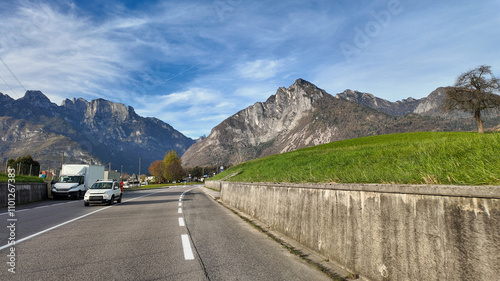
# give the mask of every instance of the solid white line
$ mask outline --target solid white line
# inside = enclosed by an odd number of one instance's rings
[[[178,217],[179,225],[179,226],[184,227],[185,225],[184,219],[181,217],[179,219]]]
[[[65,202],[53,204],[41,206],[26,209],[16,210],[15,213],[17,213],[27,211],[33,210],[41,208],[56,206],[64,204],[74,203],[83,202],[80,200],[75,201]],[[5,213],[0,213],[0,217],[2,215],[9,214],[9,212],[3,212]]]
[[[21,239],[15,241],[16,245],[22,242],[32,238],[49,231],[72,222],[80,219],[95,213],[105,210],[114,206],[122,204],[123,203],[119,203],[119,204],[108,206],[75,218],[62,223],[46,229],[28,236]],[[133,200],[151,195],[155,193],[162,192],[160,191],[152,193],[130,199],[123,202],[128,202]],[[14,245],[7,244],[1,247],[0,246],[0,250],[13,246]]]
[[[19,243],[32,238],[39,235],[59,227],[69,223],[80,219],[90,215],[112,207],[113,206],[109,206],[86,214],[57,225],[44,230],[31,235],[18,240],[16,240],[16,245]],[[11,245],[8,244],[1,247],[0,246],[0,250],[2,250],[13,245]]]
[[[181,214],[182,212],[182,208],[178,208],[178,213]]]
[[[182,234],[184,235],[181,235],[185,260],[194,260],[194,257],[190,243],[190,240],[188,235],[186,234]]]

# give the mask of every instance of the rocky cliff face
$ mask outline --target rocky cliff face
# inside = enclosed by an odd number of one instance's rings
[[[336,98],[354,102],[377,110],[391,115],[398,116],[403,116],[407,114],[412,113],[418,105],[420,101],[412,98],[405,99],[401,101],[391,102],[387,100],[376,97],[370,93],[366,93],[354,91],[348,89],[343,92],[336,95]]]
[[[309,113],[317,102],[329,94],[306,81],[300,79],[287,89],[282,87],[264,103],[259,102],[239,112],[225,120],[213,129],[208,137],[194,144],[182,157],[183,164],[189,166],[201,166],[225,163],[237,163],[265,155],[268,149],[284,151],[289,151],[280,142],[284,140],[288,134],[303,123],[303,117]]]
[[[112,167],[118,170],[122,164],[125,171],[137,172],[139,159],[141,156],[142,172],[146,171],[150,163],[163,157],[166,151],[173,149],[182,155],[195,140],[188,138],[167,124],[155,118],[144,118],[137,115],[132,107],[127,107],[123,104],[115,103],[102,99],[93,100],[89,102],[83,99],[64,100],[61,106],[51,103],[49,99],[39,91],[28,91],[22,99],[14,100],[4,94],[0,95],[0,116],[11,117],[3,120],[5,126],[0,128],[0,135],[5,136],[0,145],[0,158],[18,157],[30,154],[42,164],[54,166],[59,163],[64,150],[66,162],[88,162],[92,158],[94,162],[105,164],[112,163]],[[8,123],[15,124],[22,121],[23,126],[8,130]],[[22,134],[22,130],[29,130],[31,134]],[[47,139],[47,143],[41,142],[43,138]],[[21,139],[17,134],[21,134]]]
[[[188,149],[182,157],[183,166],[227,165],[234,164],[260,157],[339,140],[373,135],[404,132],[425,131],[475,130],[475,124],[471,118],[460,120],[446,117],[439,109],[442,103],[442,88],[435,91],[427,98],[419,100],[410,98],[393,103],[376,97],[370,94],[347,90],[335,97],[305,80],[299,79],[288,88],[281,88],[263,104],[259,102],[233,115],[214,128],[208,137],[196,143]]]
[[[430,116],[446,118],[470,118],[470,114],[461,112],[446,113],[441,110],[442,105],[444,104],[446,87],[439,87],[428,95],[427,97],[420,99],[409,98],[400,101],[392,102],[376,97],[371,94],[348,90],[345,91],[336,95],[335,98],[351,101],[372,108],[385,113],[396,116],[404,116],[408,114],[417,114],[423,116]],[[499,113],[493,113],[494,117]]]

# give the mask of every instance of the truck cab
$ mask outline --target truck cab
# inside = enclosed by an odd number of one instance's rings
[[[52,194],[54,198],[61,197],[68,197],[79,198],[83,194],[82,190],[87,190],[84,186],[85,180],[83,175],[62,175],[52,188]]]

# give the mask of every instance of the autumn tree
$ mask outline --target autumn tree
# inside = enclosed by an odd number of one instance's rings
[[[180,179],[184,176],[184,171],[181,164],[181,160],[176,151],[172,150],[167,152],[164,158],[163,163],[163,177],[168,181],[176,181]]]
[[[449,112],[456,110],[466,112],[472,113],[477,124],[478,129],[478,133],[484,133],[483,126],[482,113],[489,109],[500,108],[500,96],[494,93],[500,92],[500,84],[499,79],[492,74],[490,66],[482,65],[459,76],[454,85],[446,90],[446,95],[442,110]]]
[[[163,174],[164,170],[163,161],[159,160],[158,160],[150,164],[148,171],[152,175],[159,179],[157,180],[164,181]]]

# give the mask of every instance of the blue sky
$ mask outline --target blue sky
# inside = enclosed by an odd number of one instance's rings
[[[479,65],[490,65],[495,75],[500,76],[500,0],[475,1],[455,0],[432,1],[402,0],[358,1],[340,0],[302,1],[253,1],[231,0],[193,1],[85,1],[57,0],[52,1],[0,0],[0,59],[0,92],[15,98],[23,97],[25,90],[41,90],[55,103],[60,104],[64,98],[82,97],[88,100],[102,98],[134,107],[139,115],[160,118],[191,138],[209,134],[211,129],[228,117],[256,102],[263,102],[281,86],[288,87],[298,78],[306,79],[334,95],[347,89],[368,92],[392,102],[410,97],[422,98],[438,87],[452,85],[458,75]]]

